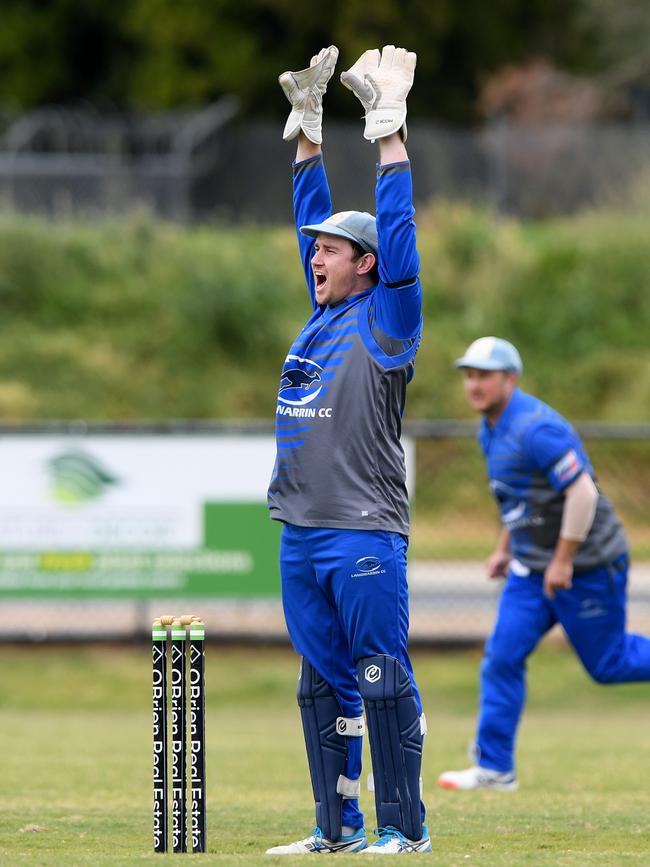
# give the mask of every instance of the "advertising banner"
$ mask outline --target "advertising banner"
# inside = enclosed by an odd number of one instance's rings
[[[0,442],[0,597],[145,597],[206,596],[257,597],[279,595],[278,557],[280,526],[268,517],[266,491],[276,455],[273,435],[132,434],[40,435],[5,435]],[[406,443],[407,464],[411,464],[412,443]]]

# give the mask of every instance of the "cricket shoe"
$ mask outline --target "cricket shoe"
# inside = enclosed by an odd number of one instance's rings
[[[315,827],[311,836],[304,839],[287,845],[272,847],[265,852],[269,855],[331,854],[340,853],[353,853],[365,850],[368,844],[364,828],[357,829],[348,835],[343,835],[336,841],[332,841],[324,837],[320,827]]]
[[[373,843],[364,850],[363,854],[389,855],[398,854],[424,852],[428,852],[432,850],[432,846],[427,827],[423,824],[422,829],[422,838],[416,841],[410,840],[394,827],[390,826],[377,829],[379,839]]]
[[[474,766],[460,771],[448,771],[440,775],[437,782],[443,788],[457,790],[492,789],[496,791],[509,792],[517,790],[518,784],[514,772],[502,772],[478,766]]]

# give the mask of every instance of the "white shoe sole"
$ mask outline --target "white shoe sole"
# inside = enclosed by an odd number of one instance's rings
[[[318,849],[294,848],[295,844],[284,846],[273,847],[265,852],[266,855],[275,856],[288,856],[318,854],[352,854],[367,850],[367,842],[364,840],[364,845],[360,847],[361,841],[358,840],[347,843],[335,848],[324,846]]]
[[[453,781],[439,778],[437,782],[440,787],[447,790],[464,791],[477,791],[481,790],[486,791],[512,792],[517,790],[519,786],[517,780],[505,783],[497,781],[487,783],[483,783],[468,787],[459,785]]]

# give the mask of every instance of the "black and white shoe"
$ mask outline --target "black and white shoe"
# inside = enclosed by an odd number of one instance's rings
[[[392,855],[398,854],[425,852],[431,852],[432,846],[427,827],[423,824],[422,829],[422,839],[415,841],[407,838],[399,831],[391,826],[377,829],[379,839],[367,847],[362,854]]]
[[[351,834],[342,836],[336,841],[332,841],[324,837],[320,828],[316,826],[310,836],[302,840],[290,844],[273,847],[266,851],[267,855],[323,854],[348,853],[354,853],[364,850],[368,845],[364,827],[357,829]]]

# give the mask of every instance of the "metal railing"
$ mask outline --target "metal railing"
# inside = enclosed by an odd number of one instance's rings
[[[16,120],[0,139],[0,204],[13,210],[52,216],[102,216],[109,213],[120,213],[143,206],[160,216],[180,222],[190,222],[199,212],[203,186],[215,175],[221,160],[223,131],[237,113],[238,101],[229,96],[198,111],[179,111],[151,117],[103,116],[91,111],[84,112],[53,108],[36,110]]]
[[[293,155],[292,146],[281,140],[281,122],[237,121],[237,100],[228,97],[200,111],[178,111],[152,116],[103,116],[92,110],[40,109],[13,121],[0,139],[0,204],[20,211],[53,215],[100,215],[123,212],[143,205],[164,218],[185,222],[217,217],[266,223],[290,221],[289,168]],[[412,119],[409,123],[409,151],[414,168],[416,206],[420,207],[438,197],[482,202],[498,213],[535,217],[574,212],[583,208],[609,204],[621,205],[635,197],[634,191],[650,174],[650,125],[646,123],[575,123],[526,125],[497,121],[480,128],[456,128]],[[326,121],[324,134],[327,166],[338,209],[373,207],[374,152],[362,138],[358,124]]]

